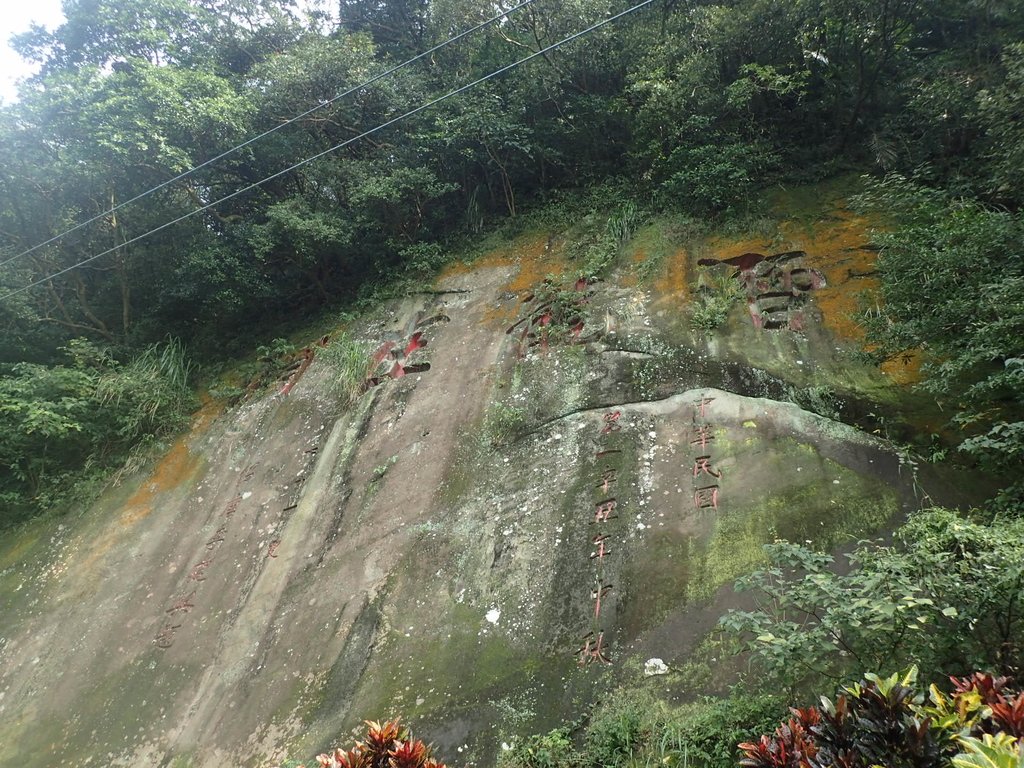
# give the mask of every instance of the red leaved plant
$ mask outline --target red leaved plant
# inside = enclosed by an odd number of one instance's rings
[[[382,722],[366,721],[368,729],[365,738],[358,742],[349,750],[335,749],[333,753],[318,755],[316,759],[319,768],[446,768],[446,766],[431,756],[432,748],[419,740],[412,739],[408,731],[395,720]]]

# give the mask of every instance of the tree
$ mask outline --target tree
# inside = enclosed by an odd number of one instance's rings
[[[980,460],[985,470],[1012,473],[1024,459],[1024,292],[1024,221],[1020,214],[989,207],[914,184],[896,175],[875,183],[860,200],[871,207],[888,212],[898,224],[894,230],[875,235],[881,250],[877,263],[882,285],[882,301],[865,317],[870,340],[878,345],[878,356],[892,358],[919,349],[925,356],[923,387],[953,407],[953,422],[967,437],[960,446]]]

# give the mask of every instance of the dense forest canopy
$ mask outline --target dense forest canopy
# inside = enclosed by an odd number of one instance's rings
[[[0,461],[7,469],[0,490],[11,509],[46,507],[51,478],[179,424],[190,406],[185,346],[197,358],[216,359],[248,345],[250,329],[351,299],[365,287],[401,270],[430,271],[452,245],[563,193],[606,184],[646,207],[714,217],[742,208],[773,181],[810,181],[853,169],[890,177],[866,201],[902,215],[909,228],[892,233],[882,262],[886,307],[873,323],[882,355],[920,347],[935,354],[934,391],[953,400],[969,385],[971,403],[956,407],[978,453],[1004,469],[1022,459],[1021,203],[1024,199],[1024,8],[1019,0],[656,0],[631,15],[355,142],[350,139],[632,6],[611,0],[535,0],[488,27],[364,87],[368,79],[515,5],[471,0],[338,0],[338,22],[300,14],[293,0],[64,0],[66,23],[51,32],[38,27],[13,38],[19,52],[42,68],[21,86],[19,102],[0,108],[0,318]],[[923,298],[946,308],[922,320]],[[342,144],[342,148],[293,170],[289,166]],[[916,290],[924,273],[933,295]]]

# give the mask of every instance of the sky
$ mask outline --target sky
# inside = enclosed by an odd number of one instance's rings
[[[33,65],[26,63],[8,46],[10,35],[27,31],[34,21],[51,29],[60,25],[64,18],[61,7],[61,0],[0,0],[0,98],[7,104],[16,98],[15,81],[30,74],[34,71]]]
[[[34,21],[50,29],[58,27],[64,19],[61,0],[0,0],[0,102],[9,103],[16,99],[16,81],[33,73],[37,67],[22,60],[7,44],[11,35],[27,31]],[[299,6],[306,8],[322,5],[332,8],[336,3],[325,3],[325,0],[300,0]]]

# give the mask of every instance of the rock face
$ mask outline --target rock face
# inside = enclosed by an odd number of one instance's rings
[[[839,420],[857,421],[872,400],[893,408],[891,383],[853,360],[801,283],[800,322],[777,330],[756,326],[741,299],[719,331],[694,330],[686,313],[699,284],[696,254],[677,251],[663,268],[668,278],[642,289],[625,270],[602,283],[540,276],[570,271],[545,236],[441,277],[436,292],[383,307],[359,332],[377,351],[365,395],[343,410],[330,393],[334,371],[316,358],[287,394],[266,395],[196,428],[147,479],[109,494],[82,518],[20,531],[0,552],[0,766],[52,766],[71,753],[82,765],[272,765],[328,747],[362,720],[400,714],[453,765],[490,763],[500,742],[572,718],[618,679],[644,677],[644,660],[656,657],[671,669],[683,664],[734,596],[727,584],[760,563],[761,545],[779,536],[832,548],[879,531],[913,505],[919,478],[884,441]],[[808,274],[825,275],[844,255],[794,238]],[[711,248],[717,260],[756,249],[737,245]],[[843,281],[829,272],[826,290],[842,290]]]

